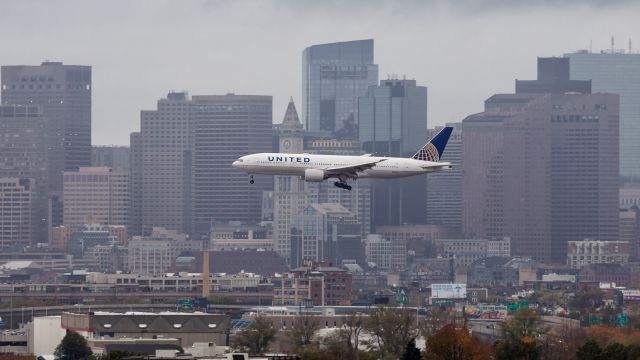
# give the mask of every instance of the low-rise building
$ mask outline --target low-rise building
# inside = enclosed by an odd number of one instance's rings
[[[578,275],[579,282],[608,283],[614,283],[618,286],[628,286],[630,282],[630,273],[629,268],[620,264],[611,263],[609,264],[604,264],[601,263],[597,264],[590,264],[582,267]]]
[[[567,245],[567,263],[570,267],[578,269],[584,266],[594,264],[626,264],[629,260],[631,246],[628,241],[611,241],[589,240],[582,241],[569,241]]]
[[[366,261],[371,265],[375,265],[376,268],[382,270],[405,270],[407,266],[407,246],[405,241],[392,241],[383,237],[378,234],[369,234],[366,239],[365,246]]]
[[[272,251],[274,247],[273,240],[273,231],[270,223],[251,226],[231,223],[222,225],[215,224],[211,230],[209,250],[220,251],[255,249],[260,249]]]
[[[171,269],[176,258],[183,252],[201,252],[203,246],[202,242],[188,239],[186,235],[162,228],[156,228],[153,228],[151,236],[147,237],[135,236],[131,239],[128,245],[128,261],[129,271],[142,274],[152,274],[156,275],[166,273]]]
[[[220,344],[225,343],[225,333],[230,324],[230,319],[227,315],[196,312],[192,313],[166,312],[161,313],[141,312],[114,313],[108,312],[72,313],[64,312],[61,318],[61,327],[66,330],[75,330],[90,339],[110,338],[115,339],[127,339],[138,338],[142,339],[175,338],[179,340],[179,346],[184,348],[192,346],[195,342],[214,342]]]
[[[330,306],[345,306],[351,304],[352,275],[345,270],[330,266],[321,263],[319,264],[311,264],[291,270],[291,272],[280,277],[272,278],[274,296],[273,303],[279,305],[299,305]]]
[[[462,268],[470,265],[480,259],[488,257],[507,257],[511,256],[510,247],[510,238],[506,237],[501,240],[473,239],[438,239],[434,241],[437,253],[440,256],[453,259],[453,263],[456,268]]]

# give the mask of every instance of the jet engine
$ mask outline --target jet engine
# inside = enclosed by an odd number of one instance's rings
[[[304,180],[308,182],[322,182],[325,178],[325,174],[323,170],[315,169],[306,169],[304,175]]]

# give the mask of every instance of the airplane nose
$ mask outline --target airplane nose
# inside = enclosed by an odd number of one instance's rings
[[[237,168],[239,167],[240,162],[236,160],[236,162],[235,160],[232,164],[232,167]]]

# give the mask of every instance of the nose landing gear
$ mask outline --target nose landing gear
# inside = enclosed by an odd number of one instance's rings
[[[252,175],[250,175],[250,179],[249,183],[252,184],[254,184],[255,180],[254,182],[254,176]]]
[[[334,181],[334,186],[344,189],[348,190],[352,190],[352,186],[351,186],[344,182],[340,181],[336,181],[335,183]]]

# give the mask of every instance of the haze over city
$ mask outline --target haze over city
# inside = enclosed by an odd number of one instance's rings
[[[139,129],[139,110],[155,108],[155,101],[171,90],[185,90],[192,94],[252,93],[274,96],[273,120],[279,122],[290,96],[300,102],[301,51],[312,44],[371,38],[375,40],[375,59],[380,68],[379,79],[386,79],[388,75],[405,76],[429,87],[429,127],[460,120],[469,114],[480,111],[487,94],[513,92],[513,78],[535,79],[535,57],[555,56],[592,46],[594,51],[611,48],[611,36],[615,37],[615,47],[627,49],[629,38],[640,48],[640,3],[635,1],[501,1],[245,1],[7,1],[0,5],[0,30],[6,40],[0,50],[3,64],[37,64],[48,59],[73,64],[90,64],[93,68],[93,144],[128,144],[128,133]]]
[[[640,360],[640,20],[640,1],[462,0],[458,1],[164,0],[0,0],[0,360],[374,360],[470,359],[475,360]]]

